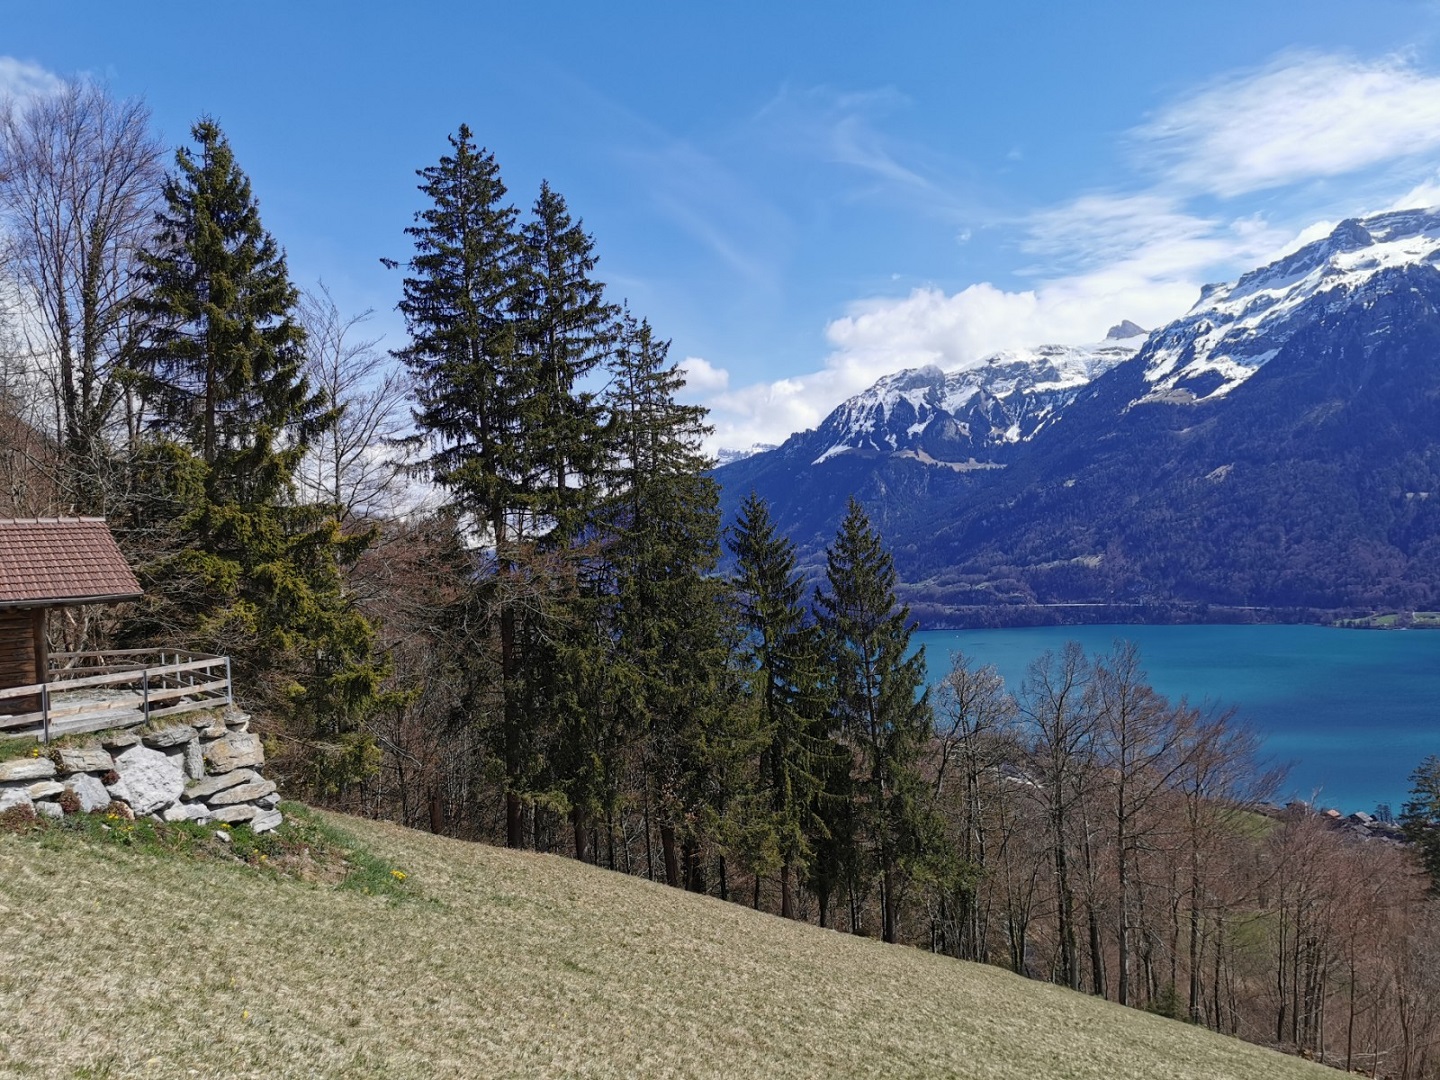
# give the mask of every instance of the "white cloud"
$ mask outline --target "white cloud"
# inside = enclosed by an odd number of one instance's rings
[[[717,447],[782,441],[789,433],[816,426],[836,404],[897,369],[932,364],[955,371],[998,351],[1048,342],[1073,343],[1098,340],[1110,325],[1127,318],[1151,329],[1185,313],[1205,282],[1229,279],[1329,233],[1336,215],[1364,214],[1366,205],[1387,209],[1440,204],[1440,171],[1422,177],[1423,155],[1440,151],[1440,77],[1425,74],[1403,57],[1367,62],[1328,54],[1287,54],[1261,70],[1232,74],[1174,102],[1128,134],[1131,147],[1145,166],[1132,190],[1089,192],[1021,219],[1017,247],[1033,261],[1015,272],[1036,282],[1029,289],[1005,289],[984,281],[951,293],[929,286],[903,296],[860,300],[826,328],[831,350],[821,369],[805,375],[718,392],[708,399]],[[834,157],[901,184],[920,178],[907,169],[894,169],[884,146],[863,128],[864,109],[847,100],[815,130],[828,133],[832,152],[849,131],[851,154]],[[1343,187],[1332,182],[1321,196],[1302,185],[1354,173]],[[1380,194],[1386,186],[1414,185],[1399,198]],[[1264,203],[1245,204],[1240,195],[1269,191]],[[1288,199],[1277,198],[1273,189],[1289,186]],[[968,226],[954,236],[962,243],[971,236]]]
[[[1255,215],[1232,219],[1189,214],[1177,200],[1150,191],[1134,195],[1088,195],[1033,215],[1021,247],[1046,262],[1032,271],[1038,283],[1031,289],[1005,290],[985,281],[952,293],[933,287],[914,289],[905,297],[874,298],[853,303],[846,315],[831,322],[825,331],[832,349],[821,370],[776,382],[748,386],[709,397],[714,446],[739,447],[758,442],[778,443],[793,432],[816,426],[836,404],[898,369],[934,365],[949,371],[972,366],[995,352],[1045,343],[1098,342],[1111,326],[1126,318],[1150,329],[1176,318],[1194,303],[1204,282],[1258,265],[1297,245],[1293,231],[1273,226]]]
[[[697,357],[686,357],[679,365],[686,382],[686,389],[693,393],[707,393],[725,390],[729,385],[729,370],[711,365],[707,360]]]
[[[1383,209],[1387,210],[1399,210],[1440,205],[1440,172],[1430,176],[1393,201]]]
[[[63,85],[63,80],[39,64],[6,56],[0,56],[0,98],[9,97],[19,99],[45,96],[58,92]]]
[[[933,365],[949,370],[965,368],[1000,350],[1051,342],[1099,341],[1109,326],[1127,317],[1149,327],[1168,319],[1193,302],[1199,288],[1195,282],[1144,283],[1127,272],[1107,271],[1049,282],[1034,290],[1006,291],[984,282],[950,295],[937,287],[917,289],[904,298],[871,300],[854,304],[850,313],[829,323],[826,334],[833,348],[820,371],[768,383],[759,383],[714,395],[707,400],[715,433],[711,441],[714,447],[743,447],[758,443],[778,443],[794,432],[815,427],[839,402],[869,387],[880,377],[903,368]]]
[[[1440,78],[1417,71],[1410,61],[1396,56],[1369,63],[1330,54],[1288,54],[1260,71],[1216,81],[1193,96],[1164,109],[1132,133],[1141,161],[1158,166],[1166,179],[1189,190],[1230,197],[1310,179],[1339,175],[1440,148]]]

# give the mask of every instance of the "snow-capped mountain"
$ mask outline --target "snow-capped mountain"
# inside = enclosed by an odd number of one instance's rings
[[[1272,358],[1292,335],[1324,312],[1349,303],[1367,292],[1385,291],[1384,275],[1408,266],[1436,264],[1440,259],[1440,210],[1403,211],[1344,221],[1326,236],[1269,265],[1246,274],[1232,284],[1207,286],[1191,312],[1154,334],[1144,356],[1147,393],[1137,401],[1183,403],[1226,396]]]
[[[775,520],[799,546],[804,566],[818,574],[849,497],[858,498],[890,545],[910,600],[931,619],[1007,621],[1002,609],[1052,604],[1041,617],[1191,618],[1208,609],[1413,609],[1440,607],[1440,208],[1381,214],[1344,222],[1326,236],[1231,283],[1207,287],[1190,313],[1143,339],[1128,326],[1099,347],[1042,349],[992,358],[974,369],[946,374],[932,368],[896,373],[836,409],[819,428],[718,471],[726,517],[750,491],[770,501]]]
[[[767,443],[754,443],[748,447],[742,448],[721,447],[716,453],[716,467],[727,465],[777,448],[777,444]]]
[[[1047,345],[993,354],[974,367],[948,373],[934,366],[899,371],[838,406],[815,430],[792,437],[783,448],[808,453],[814,466],[845,453],[908,455],[926,463],[960,469],[986,466],[1008,447],[1028,441],[1057,418],[1079,390],[1101,374],[1134,355],[1145,339],[1145,331],[1128,320],[1113,328],[1105,342],[1080,346]]]

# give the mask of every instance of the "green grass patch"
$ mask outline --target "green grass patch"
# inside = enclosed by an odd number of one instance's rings
[[[258,840],[284,832],[287,838],[301,838],[316,849],[332,854],[347,871],[339,881],[340,887],[368,895],[384,896],[398,899],[416,896],[416,890],[407,871],[371,851],[347,832],[300,803],[284,802],[279,807],[287,823],[274,833],[261,835]]]
[[[41,756],[44,752],[37,738],[26,736],[2,736],[0,740],[0,763],[18,759]]]
[[[1275,819],[1265,814],[1239,807],[1232,807],[1221,812],[1220,825],[1229,835],[1252,840],[1259,840],[1270,834],[1279,825]]]
[[[32,840],[50,852],[78,843],[126,849],[153,857],[176,858],[238,864],[264,873],[397,900],[417,897],[419,891],[407,872],[368,850],[344,831],[297,803],[283,803],[280,808],[285,820],[277,829],[258,834],[246,825],[203,825],[192,822],[167,822],[144,818],[132,820],[116,812],[73,813],[56,819],[37,815],[27,807],[14,807],[0,815],[0,831]]]
[[[1348,619],[1337,620],[1334,625],[1341,628],[1376,629],[1414,628],[1421,629],[1431,629],[1440,628],[1440,612],[1424,611],[1402,613],[1384,613]]]

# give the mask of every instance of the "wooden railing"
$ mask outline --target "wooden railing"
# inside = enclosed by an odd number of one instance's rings
[[[100,730],[199,709],[218,707],[232,702],[229,658],[190,652],[146,650],[113,650],[104,653],[51,653],[48,682],[0,689],[0,733],[37,735],[45,742],[60,735]],[[17,707],[27,709],[23,712],[7,712]]]

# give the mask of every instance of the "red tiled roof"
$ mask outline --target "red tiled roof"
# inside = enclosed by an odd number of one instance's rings
[[[142,590],[102,517],[65,519],[0,519],[0,608],[109,601],[140,597]]]

